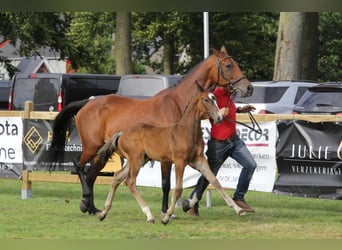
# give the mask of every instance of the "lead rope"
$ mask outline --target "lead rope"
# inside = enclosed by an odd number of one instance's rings
[[[262,130],[259,124],[256,120],[251,111],[249,111],[247,112],[252,125],[252,126],[249,125],[245,123],[230,119],[231,118],[224,117],[225,120],[232,122],[234,122],[241,125],[246,127],[258,134],[262,134]],[[231,99],[233,95],[234,94],[230,94],[230,95],[227,101],[226,106],[227,108],[230,103]]]

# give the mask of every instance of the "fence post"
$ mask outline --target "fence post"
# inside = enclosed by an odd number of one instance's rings
[[[32,184],[30,180],[29,179],[29,171],[24,170],[22,176],[22,185],[21,198],[23,199],[27,199],[32,197]]]
[[[25,170],[23,170],[22,177],[22,185],[21,198],[23,199],[27,199],[32,197],[32,184],[30,180],[29,179],[29,171]],[[26,101],[25,104],[23,116],[23,119],[30,119],[30,114],[32,110],[33,112],[33,102],[31,101]]]

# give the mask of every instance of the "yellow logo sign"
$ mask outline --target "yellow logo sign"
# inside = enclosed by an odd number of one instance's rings
[[[37,150],[39,146],[43,141],[43,139],[36,128],[35,127],[31,127],[31,128],[28,132],[24,138],[24,142],[25,144],[32,153],[35,153]]]

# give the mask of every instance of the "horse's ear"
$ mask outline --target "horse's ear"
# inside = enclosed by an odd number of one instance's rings
[[[217,56],[219,56],[219,54],[220,52],[214,48],[212,48],[212,53]]]
[[[228,55],[228,53],[224,45],[222,46],[220,51],[223,53],[226,53],[224,54]]]

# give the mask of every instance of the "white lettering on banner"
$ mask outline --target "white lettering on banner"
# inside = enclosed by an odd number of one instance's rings
[[[73,143],[75,144],[69,144],[65,145],[64,150],[66,152],[82,152],[82,145],[80,145]],[[46,151],[49,151],[51,147],[51,144],[46,144],[46,148],[45,146]]]
[[[262,131],[261,135],[260,135],[241,125],[237,125],[237,130],[240,138],[244,140],[248,148],[252,154],[258,166],[254,174],[249,187],[250,190],[268,192],[272,192],[277,170],[275,153],[276,149],[277,126],[275,122],[260,123]],[[229,157],[223,164],[218,172],[217,177],[223,187],[230,188],[236,188],[237,182],[242,167],[234,160]],[[137,178],[137,185],[144,186],[161,187],[161,175],[160,164],[157,160],[151,168],[149,163],[143,167],[142,167]],[[183,180],[183,188],[194,186],[201,174],[192,168],[188,166],[185,169]],[[206,144],[210,136],[210,124],[209,120],[203,120],[201,124],[205,146],[204,153],[206,150]],[[173,167],[171,174],[171,188],[175,187],[175,172]]]
[[[342,175],[341,168],[327,167],[316,167],[310,166],[304,165],[306,166],[300,165],[293,165],[292,167],[292,171],[293,173],[311,175]]]
[[[22,144],[23,126],[22,117],[0,117],[0,162],[9,163],[22,163]]]
[[[317,153],[315,153],[314,148],[314,146],[312,145],[306,146],[308,145],[297,145],[293,144],[292,147],[291,156],[290,154],[289,158],[297,158],[302,159],[306,158],[311,159],[319,159],[328,160],[332,158],[330,157],[329,157],[332,146],[324,145],[325,146],[319,145],[317,148]]]

